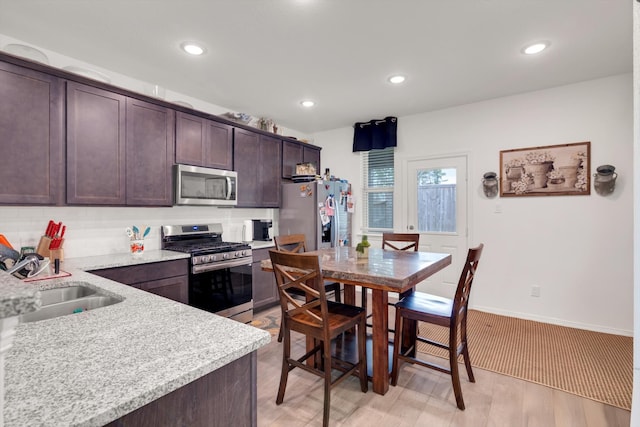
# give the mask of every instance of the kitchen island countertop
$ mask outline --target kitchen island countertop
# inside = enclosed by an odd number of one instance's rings
[[[64,260],[62,269],[73,274],[68,277],[23,283],[0,271],[0,303],[11,305],[11,293],[14,289],[31,308],[40,303],[36,290],[65,286],[73,282],[81,282],[124,299],[114,305],[52,319],[18,325],[12,347],[7,354],[5,366],[5,427],[32,425],[49,426],[102,426],[258,349],[271,340],[268,332],[179,303],[85,272],[89,270],[184,258],[185,254],[167,251],[148,251],[139,258],[127,254]]]

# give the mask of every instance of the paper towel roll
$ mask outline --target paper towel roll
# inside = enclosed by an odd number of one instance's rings
[[[242,238],[243,242],[252,242],[253,240],[253,221],[251,220],[245,220],[243,223]]]

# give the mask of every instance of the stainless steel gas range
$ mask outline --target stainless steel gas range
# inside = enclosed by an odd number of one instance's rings
[[[162,226],[162,249],[182,252],[191,254],[189,278],[189,305],[246,323],[251,322],[253,315],[252,282],[252,250],[248,244],[223,241],[222,236],[223,232],[221,223],[212,224],[174,225]]]

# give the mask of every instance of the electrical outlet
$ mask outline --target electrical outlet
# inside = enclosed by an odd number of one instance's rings
[[[535,285],[531,287],[531,296],[534,297],[540,297],[540,290],[541,292],[540,286],[536,285]]]

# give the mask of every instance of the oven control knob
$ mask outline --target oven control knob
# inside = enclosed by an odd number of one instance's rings
[[[227,253],[226,252],[223,256],[223,259],[227,259],[229,258],[229,254]]]
[[[242,251],[239,251],[235,253],[235,257],[238,258],[242,257]]]

